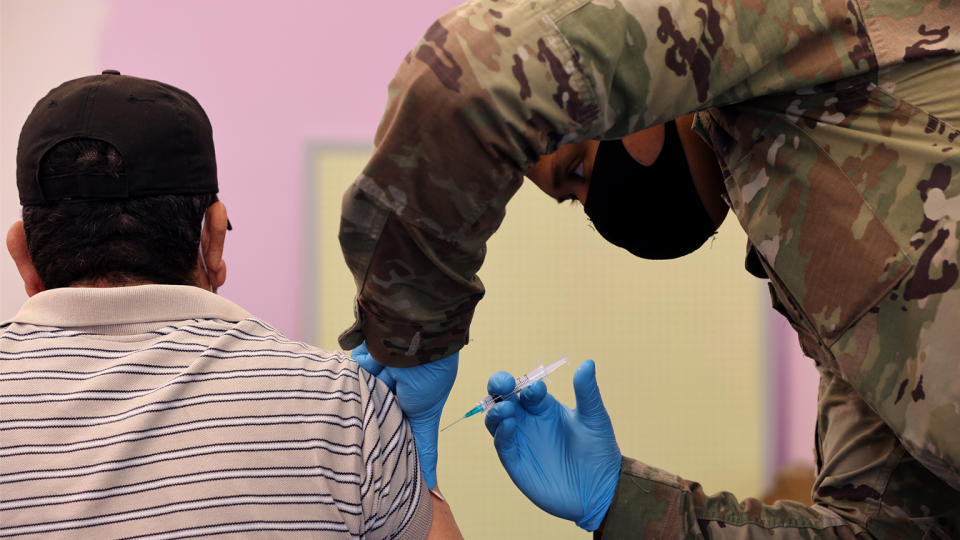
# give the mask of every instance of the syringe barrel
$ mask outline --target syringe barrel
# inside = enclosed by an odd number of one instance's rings
[[[497,403],[542,379],[546,378],[548,374],[567,362],[565,354],[561,359],[552,363],[545,367],[542,363],[536,368],[525,374],[515,378],[514,390],[506,395],[497,397],[485,396],[478,404],[485,412]]]
[[[494,398],[487,394],[479,403],[478,401],[478,406],[481,407],[484,413],[490,409],[493,405],[500,400]]]
[[[518,391],[534,383],[541,378],[543,378],[543,367],[539,367],[526,374],[520,376],[515,379],[515,391]]]
[[[529,372],[516,378],[515,387],[516,391],[527,387],[542,379],[547,378],[550,373],[568,362],[565,354],[562,358],[546,366],[540,363],[540,365]]]

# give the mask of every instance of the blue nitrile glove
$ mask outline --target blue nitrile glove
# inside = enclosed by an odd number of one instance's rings
[[[550,514],[573,521],[579,526],[589,531],[596,530],[602,522],[613,499],[621,469],[621,454],[616,441],[611,421],[604,407],[597,384],[594,361],[588,359],[578,367],[573,379],[577,408],[571,411],[547,392],[545,384],[540,381],[523,390],[516,396],[495,405],[486,415],[485,424],[492,435],[500,460],[513,482],[533,503]],[[490,377],[488,384],[489,395],[505,395],[514,388],[514,378],[502,370]]]
[[[457,374],[459,352],[437,361],[406,368],[385,367],[378,363],[369,352],[364,342],[352,351],[351,355],[362,368],[381,379],[396,394],[398,403],[408,419],[414,436],[423,474],[429,488],[433,489],[437,486],[436,471],[438,455],[437,447],[439,424],[442,410],[451,390]]]

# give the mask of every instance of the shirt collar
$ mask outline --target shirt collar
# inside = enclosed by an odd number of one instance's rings
[[[101,288],[58,288],[41,292],[28,299],[14,317],[2,324],[14,322],[46,326],[73,327],[132,324],[193,319],[218,319],[228,321],[238,321],[253,317],[250,313],[227,299],[195,286],[171,285],[140,285],[132,286]]]

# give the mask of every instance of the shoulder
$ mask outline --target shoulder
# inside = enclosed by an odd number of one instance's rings
[[[288,371],[296,371],[319,386],[348,388],[358,392],[364,387],[369,386],[371,377],[346,353],[340,350],[327,349],[289,338],[264,320],[253,317],[233,323],[225,323],[219,337],[208,344],[210,354],[221,357],[254,359],[259,366]]]

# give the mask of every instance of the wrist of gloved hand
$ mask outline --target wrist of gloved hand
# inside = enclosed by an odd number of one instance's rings
[[[620,471],[619,466],[612,476],[612,481],[610,477],[598,481],[598,486],[599,494],[597,498],[595,506],[587,511],[583,517],[576,521],[576,525],[588,531],[595,531],[599,529],[606,518],[607,514],[615,496],[617,486],[619,481]]]

